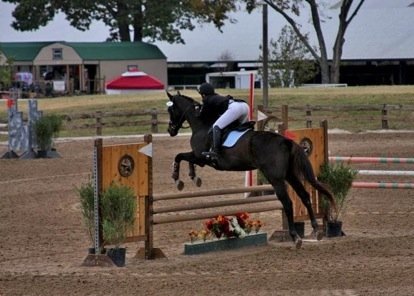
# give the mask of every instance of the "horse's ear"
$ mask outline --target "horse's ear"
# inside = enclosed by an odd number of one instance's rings
[[[167,91],[166,90],[167,96],[168,96],[171,101],[173,97],[173,95],[172,95]]]
[[[177,91],[177,95],[181,96],[181,95],[180,91]]]

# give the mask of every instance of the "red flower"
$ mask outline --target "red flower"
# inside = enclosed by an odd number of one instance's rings
[[[233,237],[239,235],[233,230],[231,230],[231,219],[222,215],[220,215],[215,218],[210,219],[204,222],[205,229],[214,234],[218,239],[224,235],[226,237]],[[256,231],[261,228],[261,222],[258,226],[257,223],[261,221],[253,221],[249,220],[249,214],[245,212],[241,213],[237,213],[235,216],[240,227],[240,228],[244,229],[248,234],[254,226]]]
[[[249,218],[249,214],[245,212],[244,213],[240,213],[236,214],[237,221],[240,227],[244,229],[246,227],[247,221]]]

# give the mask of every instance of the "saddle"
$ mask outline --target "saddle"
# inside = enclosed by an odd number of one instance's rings
[[[222,138],[225,139],[228,135],[230,132],[235,131],[241,132],[254,129],[255,121],[249,121],[242,124],[235,122],[232,123],[223,130],[223,134]]]
[[[242,124],[235,122],[232,123],[223,130],[221,139],[222,147],[230,148],[234,146],[240,138],[242,136],[247,132],[254,129],[255,121],[249,121]],[[212,161],[213,166],[217,166],[217,154],[210,151],[208,152],[201,152],[204,156]],[[212,138],[213,135],[212,128],[208,131],[208,137]]]
[[[226,147],[229,148],[233,146],[237,143],[238,139],[248,131],[254,129],[255,121],[249,121],[247,122],[242,124],[234,123],[230,124],[229,126],[224,129],[222,139],[222,147]]]

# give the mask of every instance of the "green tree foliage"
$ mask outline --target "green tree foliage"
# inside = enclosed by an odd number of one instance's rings
[[[282,86],[286,87],[299,85],[311,79],[316,73],[316,68],[313,60],[308,59],[311,57],[307,48],[300,40],[291,27],[284,26],[277,41],[272,40],[270,41],[269,64],[269,71],[270,77],[269,82],[273,87],[277,86],[278,87]]]
[[[12,75],[13,64],[14,62],[12,58],[8,58],[3,64],[2,58],[0,55],[0,90],[3,89],[7,89],[11,86],[12,78],[13,78]]]
[[[44,0],[1,0],[18,5],[13,12],[14,20],[11,25],[15,30],[26,31],[35,30],[48,24],[58,12],[63,12],[72,26],[81,31],[88,30],[93,21],[103,21],[110,29],[110,36],[107,40],[118,41],[142,41],[144,37],[152,41],[161,40],[173,43],[184,43],[180,31],[186,29],[193,30],[196,23],[211,22],[219,29],[224,25],[224,21],[229,20],[228,12],[237,10],[236,1],[230,0],[115,0],[106,1],[76,0],[71,1],[61,0],[50,1]]]

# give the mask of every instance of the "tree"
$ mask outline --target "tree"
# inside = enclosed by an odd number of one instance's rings
[[[321,22],[330,16],[324,15],[329,1],[325,0],[318,1],[314,0],[262,0],[282,16],[290,25],[300,39],[307,48],[314,58],[319,66],[321,71],[322,83],[338,83],[340,76],[340,63],[342,56],[342,52],[345,41],[344,36],[349,25],[355,17],[363,4],[366,0],[341,0],[334,5],[330,4],[332,8],[339,8],[339,21],[337,34],[333,48],[332,63],[331,68],[329,65],[326,43],[322,29]],[[296,19],[302,11],[308,9],[310,14],[316,37],[317,36],[319,52],[312,47],[307,38],[307,33],[303,32],[301,26]],[[256,0],[245,0],[249,11],[255,8],[258,4]]]
[[[269,81],[272,86],[285,86],[299,85],[315,76],[316,71],[314,61],[309,59],[309,51],[306,47],[300,40],[291,27],[285,25],[282,29],[277,41],[270,40],[269,67],[270,77]]]
[[[75,0],[71,1],[61,0],[1,0],[18,5],[13,12],[14,20],[11,25],[15,30],[26,31],[35,30],[42,26],[46,26],[58,12],[63,12],[72,26],[82,31],[88,30],[93,21],[101,21],[110,28],[110,36],[107,40],[116,41],[141,41],[145,38],[151,41],[162,40],[172,43],[184,43],[180,31],[185,29],[194,30],[196,21],[200,23],[206,22],[213,23],[220,29],[226,20],[235,21],[228,18],[228,12],[237,10],[236,1],[232,0],[111,0],[100,0],[96,1],[88,0]]]
[[[225,50],[217,57],[217,61],[222,64],[225,64],[221,67],[217,67],[219,68],[217,70],[222,72],[226,71],[230,71],[234,70],[234,64],[235,64],[233,55],[229,50]]]
[[[13,70],[12,72],[14,62],[13,58],[7,58],[4,63],[3,61],[2,63],[2,57],[0,54],[0,90],[4,89],[8,89],[11,86],[13,75],[12,76]]]

